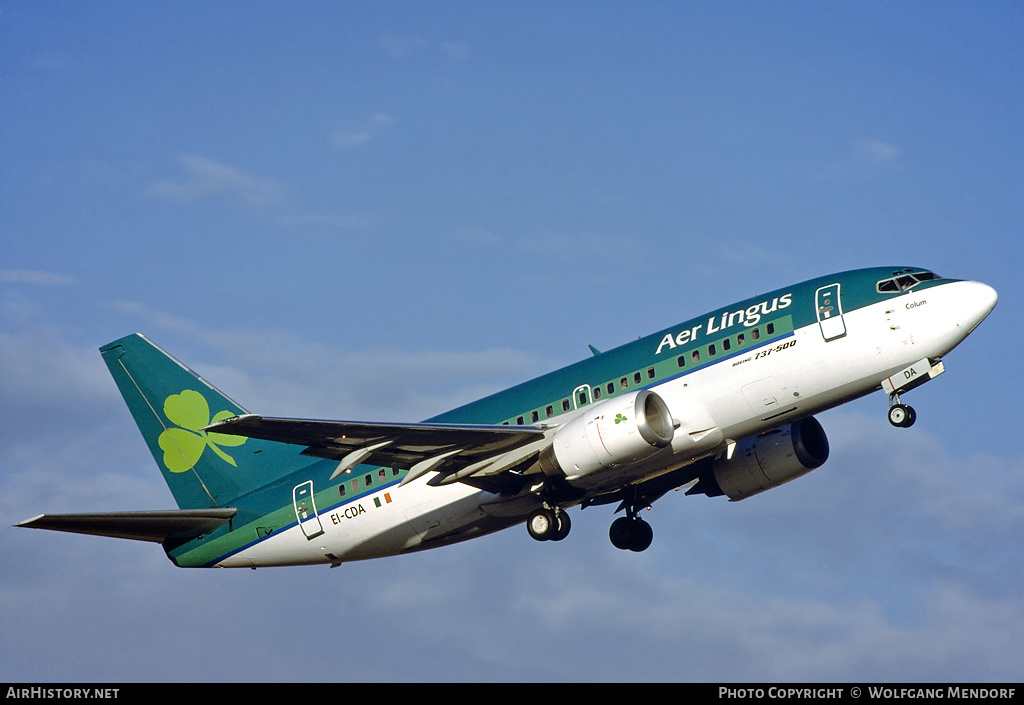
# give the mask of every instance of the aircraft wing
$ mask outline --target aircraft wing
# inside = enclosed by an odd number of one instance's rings
[[[104,513],[41,515],[21,522],[14,526],[44,529],[163,543],[169,539],[186,540],[208,533],[229,521],[238,511],[233,508],[166,510]]]
[[[226,419],[210,425],[204,431],[307,446],[302,454],[340,461],[331,479],[362,463],[367,463],[410,470],[403,484],[432,471],[440,473],[429,482],[438,485],[459,481],[494,492],[517,490],[522,484],[521,476],[507,477],[532,463],[548,442],[549,432],[536,426],[416,423],[407,424],[267,418],[252,413]]]

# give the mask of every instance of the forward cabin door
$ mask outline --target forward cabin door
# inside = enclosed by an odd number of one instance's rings
[[[845,336],[847,332],[842,309],[840,295],[840,283],[835,283],[818,289],[815,295],[815,303],[818,323],[824,340],[828,342]]]

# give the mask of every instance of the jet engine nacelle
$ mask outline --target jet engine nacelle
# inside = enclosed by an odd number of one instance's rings
[[[657,394],[649,390],[639,390],[594,405],[556,431],[553,438],[552,450],[558,466],[570,481],[597,470],[617,467],[642,460],[670,444],[674,434],[674,426],[671,414],[664,400]]]
[[[737,444],[731,458],[714,461],[709,472],[703,474],[694,490],[710,496],[727,495],[732,502],[745,498],[797,478],[821,466],[828,459],[829,447],[826,435],[819,422],[811,416],[784,427],[778,428]]]

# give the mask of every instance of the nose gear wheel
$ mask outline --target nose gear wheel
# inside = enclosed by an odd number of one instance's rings
[[[898,394],[894,393],[890,395],[890,407],[888,413],[888,419],[891,424],[896,427],[908,428],[913,425],[916,420],[916,412],[911,406],[901,403]]]

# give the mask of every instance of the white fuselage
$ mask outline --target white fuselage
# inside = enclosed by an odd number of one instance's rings
[[[670,446],[644,462],[583,477],[572,484],[592,492],[609,490],[679,468],[709,454],[720,452],[728,444],[835,406],[879,389],[881,381],[922,359],[940,359],[961,342],[990,311],[995,301],[995,291],[977,282],[953,281],[896,297],[842,314],[842,335],[820,323],[799,327],[792,335],[652,387],[664,399],[679,427]],[[310,540],[297,525],[220,561],[219,567],[336,563],[392,555],[467,539],[522,522],[540,503],[533,492],[503,503],[496,495],[457,482],[446,486],[428,486],[426,476],[402,486],[394,484],[345,506],[319,514],[323,532]],[[558,420],[571,421],[572,414]]]

